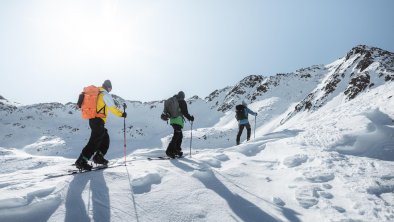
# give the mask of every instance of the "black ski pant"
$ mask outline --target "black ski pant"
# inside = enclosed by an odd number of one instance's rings
[[[174,130],[174,133],[170,143],[169,144],[167,148],[166,153],[175,154],[181,152],[181,146],[183,137],[182,128],[180,125],[174,124],[172,126]]]
[[[245,124],[239,125],[239,129],[236,140],[237,145],[241,144],[240,143],[240,138],[244,128],[245,126],[247,130],[247,141],[251,140],[250,139],[251,133],[251,127],[249,123]]]
[[[86,158],[90,159],[95,152],[100,151],[104,156],[107,152],[109,147],[110,141],[109,136],[107,130],[104,126],[104,122],[105,121],[100,118],[96,118],[92,119],[89,119],[89,125],[91,129],[91,135],[89,141],[82,151],[82,155]]]

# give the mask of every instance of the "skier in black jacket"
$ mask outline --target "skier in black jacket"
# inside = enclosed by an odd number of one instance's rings
[[[185,117],[190,121],[194,122],[194,116],[191,116],[188,112],[187,104],[185,100],[184,101],[185,95],[184,91],[180,91],[177,95],[173,96],[176,97],[178,101],[181,114],[181,115],[171,118],[170,119],[170,124],[173,128],[174,129],[174,133],[170,143],[169,144],[166,151],[166,155],[172,158],[179,157],[181,157],[183,154],[181,146],[183,137],[182,130],[184,126],[184,117]]]

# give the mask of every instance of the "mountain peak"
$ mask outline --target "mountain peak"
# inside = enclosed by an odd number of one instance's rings
[[[360,70],[360,72],[362,72],[367,68],[374,62],[377,61],[381,62],[385,69],[391,70],[392,64],[393,63],[392,58],[394,57],[394,53],[375,47],[372,47],[364,45],[358,45],[350,50],[347,54],[346,56],[346,60],[345,61],[357,62],[358,64],[356,68]]]
[[[371,57],[373,55],[382,56],[386,56],[393,53],[390,52],[376,47],[373,47],[365,45],[358,45],[354,47],[347,53],[346,58],[346,60],[350,59],[351,57],[355,55],[367,57]]]

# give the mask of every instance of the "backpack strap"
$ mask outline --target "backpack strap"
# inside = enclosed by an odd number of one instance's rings
[[[105,105],[99,110],[95,113],[99,114],[104,108],[104,113],[103,113],[106,117],[105,109],[106,105],[104,101],[104,103]],[[100,92],[99,90],[98,98],[100,94],[102,94],[101,90]],[[97,101],[98,101],[98,100],[97,99]]]
[[[104,105],[101,109],[96,112],[99,113],[104,109],[104,115],[106,115],[105,110],[106,105]]]

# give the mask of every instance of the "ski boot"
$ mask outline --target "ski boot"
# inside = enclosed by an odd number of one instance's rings
[[[183,156],[183,152],[181,151],[179,151],[175,154],[176,158],[181,158]]]
[[[92,166],[88,164],[87,160],[81,155],[77,160],[76,159],[75,166],[80,170],[78,171],[83,171],[83,170],[87,171],[91,171],[92,170]]]
[[[107,166],[109,161],[105,159],[101,152],[97,152],[93,158],[93,162],[96,164],[99,164]]]
[[[174,153],[169,151],[168,149],[166,152],[166,154],[167,156],[173,159],[175,158],[175,154]]]

